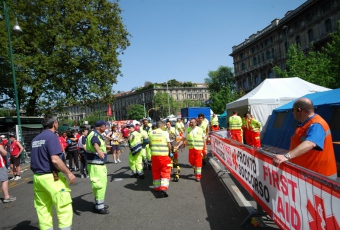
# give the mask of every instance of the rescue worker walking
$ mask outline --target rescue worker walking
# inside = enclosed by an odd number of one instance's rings
[[[141,153],[142,147],[142,135],[136,131],[135,132],[134,125],[132,124],[128,125],[128,126],[130,133],[128,139],[130,151],[129,156],[129,165],[132,172],[131,178],[135,178],[144,179],[144,175],[142,161],[142,157]]]
[[[203,155],[202,162],[204,166],[206,164],[205,159],[207,155],[206,144],[209,143],[210,143],[209,134],[209,121],[205,118],[204,114],[200,113],[199,115],[198,113],[198,121],[197,126],[201,128],[202,128],[205,138],[205,143],[204,147],[202,151]]]
[[[58,138],[55,132],[58,128],[57,118],[48,116],[43,119],[42,123],[44,130],[32,140],[31,161],[31,167],[30,167],[34,174],[33,178],[34,194],[34,205],[36,209],[39,221],[39,229],[53,229],[52,203],[55,207],[59,223],[58,226],[61,229],[71,229],[73,214],[72,201],[70,193],[71,191],[65,177],[59,171],[63,172],[68,178],[70,184],[74,183],[75,177],[66,166],[61,159],[62,152]]]
[[[238,115],[237,111],[233,111],[233,115],[230,117],[229,118],[229,128],[231,135],[231,137],[232,139],[240,142],[243,143],[242,130],[242,118]]]
[[[106,144],[104,138],[102,134],[105,132],[106,126],[106,121],[100,120],[95,123],[95,129],[89,133],[86,139],[87,168],[89,175],[94,196],[94,212],[101,214],[108,214],[110,210],[106,210],[110,207],[104,204],[105,197],[107,185],[107,168],[105,164],[107,160]]]
[[[149,146],[149,136],[148,132],[143,129],[144,128],[139,128],[139,131],[137,131],[141,134],[142,140],[141,138],[142,148],[140,155],[142,156],[142,161],[143,169],[147,169],[148,168],[147,151],[146,146],[150,147]],[[136,125],[136,126],[138,125],[139,126],[138,122]]]
[[[163,126],[164,126],[163,122],[159,121],[157,123],[157,129],[153,130],[149,136],[150,140],[150,144],[152,159],[152,172],[154,189],[156,192],[160,192],[160,197],[169,197],[167,192],[169,185],[171,169],[171,160],[169,156],[170,150],[171,152],[170,140],[168,132],[162,130]]]
[[[151,167],[151,150],[149,144],[146,144],[145,147],[146,153],[147,167],[150,171]],[[146,131],[148,135],[151,133],[152,129],[152,124],[149,123],[148,119],[144,118],[146,119],[143,119],[143,126],[142,124],[141,128]]]
[[[183,135],[181,136],[176,136],[176,130],[175,128],[171,126],[171,122],[167,120],[165,130],[168,133],[170,141],[172,143],[170,146],[170,150],[171,154],[170,156],[172,164],[174,176],[173,182],[178,182],[179,180],[180,167],[178,165],[178,151],[175,147],[174,149],[173,147],[176,141],[182,139]]]
[[[195,177],[197,182],[200,182],[202,175],[201,176],[202,170],[202,162],[203,150],[206,146],[205,139],[205,135],[202,129],[203,128],[198,127],[196,119],[191,119],[189,125],[184,134],[182,141],[181,140],[176,148],[177,149],[182,145],[184,140],[186,140],[189,151],[189,162],[193,168],[194,170]]]
[[[183,136],[184,131],[185,133],[185,128],[181,118],[177,118],[177,122],[175,124],[176,135]]]

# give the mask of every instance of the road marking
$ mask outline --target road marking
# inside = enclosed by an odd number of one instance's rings
[[[230,185],[231,189],[233,190],[249,213],[253,213],[255,210],[255,209],[249,201],[244,197],[242,193],[236,185]],[[215,160],[214,158],[210,158],[209,161],[215,169],[215,171],[219,172],[219,171],[223,170],[220,166]],[[228,186],[227,183],[226,185]],[[226,168],[225,170],[227,170]]]
[[[8,186],[9,188],[13,188],[18,186],[22,184],[26,184],[30,179],[31,181],[31,178],[22,178],[22,179],[15,181],[11,181]]]
[[[244,197],[242,193],[237,186],[233,185],[231,185],[231,187],[236,194],[239,198],[243,204],[246,209],[247,209],[249,213],[253,213],[255,210],[255,209],[249,201]]]

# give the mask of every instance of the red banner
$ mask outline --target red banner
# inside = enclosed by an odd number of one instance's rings
[[[290,163],[281,163],[278,168],[272,164],[273,159],[272,153],[259,150],[259,151],[228,138],[226,131],[216,131],[211,136],[211,140],[212,152],[231,173],[244,187],[254,199],[266,212],[281,229],[308,230],[340,230],[340,183],[298,166]]]
[[[107,116],[110,116],[108,117],[112,116],[112,112],[111,103],[110,105],[109,103],[108,108]]]

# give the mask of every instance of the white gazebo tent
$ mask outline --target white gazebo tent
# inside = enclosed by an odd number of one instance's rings
[[[308,82],[297,77],[293,77],[291,78],[276,78],[266,79],[259,85],[250,92],[237,100],[227,104],[226,108],[228,116],[232,115],[233,110],[237,110],[241,118],[248,111],[258,120],[261,122],[263,127],[261,133],[261,137],[266,129],[266,123],[269,117],[274,109],[304,95],[309,94],[315,92],[320,92],[330,90],[330,89]]]

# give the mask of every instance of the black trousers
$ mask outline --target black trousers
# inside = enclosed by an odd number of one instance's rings
[[[84,151],[80,151],[80,156],[81,166],[80,170],[81,174],[88,174],[87,171],[87,157]]]
[[[73,167],[73,158],[74,160],[75,166],[78,170],[79,168],[79,151],[77,150],[73,151],[68,151],[68,154],[67,152],[69,159],[69,168],[72,169]]]

